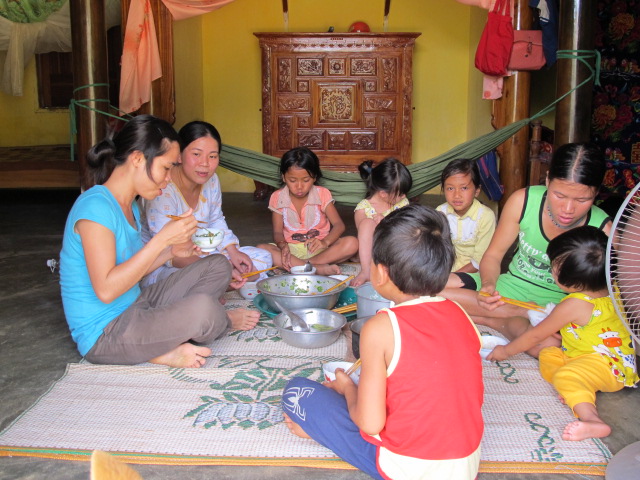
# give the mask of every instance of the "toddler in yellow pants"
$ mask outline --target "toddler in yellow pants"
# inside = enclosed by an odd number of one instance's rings
[[[599,416],[595,405],[596,391],[615,392],[627,386],[632,387],[638,382],[635,352],[631,337],[624,324],[616,313],[606,285],[605,260],[607,235],[595,227],[583,226],[565,232],[550,242],[547,250],[556,284],[569,293],[542,322],[526,331],[507,345],[495,347],[486,359],[500,361],[531,348],[559,330],[562,338],[562,347],[547,347],[539,353],[541,375],[556,388],[562,400],[572,409],[578,420],[570,423],[564,428],[563,439],[577,441],[589,438],[599,438],[608,436],[612,430]]]

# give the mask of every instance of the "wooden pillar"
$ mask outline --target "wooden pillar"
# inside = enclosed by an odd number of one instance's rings
[[[500,203],[500,210],[513,192],[525,186],[528,178],[527,163],[529,152],[529,127],[524,127],[497,148],[500,157],[500,176],[505,189],[504,195]],[[529,117],[530,95],[530,83],[531,73],[526,71],[519,71],[504,79],[502,98],[495,100],[493,106],[494,127],[499,128],[525,118]],[[514,0],[514,29],[522,30],[531,28],[533,17],[527,0]]]
[[[596,6],[594,0],[564,0],[558,3],[560,7],[559,24],[559,50],[594,50],[594,42],[596,15]],[[584,142],[589,140],[591,121],[592,91],[593,87],[591,83],[580,88],[561,101],[556,107],[554,143],[558,146],[571,142]],[[587,66],[576,60],[559,58],[557,62],[557,81],[556,93],[558,97],[567,92],[585,80],[591,73]]]
[[[71,29],[72,33],[73,70],[74,88],[90,85],[105,84],[98,86],[91,86],[78,90],[75,95],[75,100],[98,99],[109,99],[109,94],[107,86],[108,82],[107,49],[104,0],[70,0]],[[92,187],[92,182],[86,177],[86,153],[92,146],[105,137],[107,119],[94,111],[84,108],[76,108],[77,131],[77,154],[80,170],[80,180],[82,188],[86,189]],[[106,108],[106,102],[87,102],[87,106],[102,110]]]
[[[173,19],[170,13],[161,0],[150,0],[156,31],[162,71],[162,76],[152,83],[151,100],[140,107],[136,114],[151,114],[163,119],[172,124],[175,122],[175,94],[173,48]],[[125,28],[131,0],[121,0],[121,5],[123,18],[122,23]]]

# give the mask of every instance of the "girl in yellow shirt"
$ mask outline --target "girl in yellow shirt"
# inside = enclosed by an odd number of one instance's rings
[[[616,313],[607,289],[605,267],[607,236],[599,229],[589,226],[582,226],[568,231],[550,241],[547,251],[555,281],[563,290],[569,293],[547,317],[534,327],[529,326],[527,330],[507,345],[495,347],[486,360],[500,361],[531,348],[559,330],[562,338],[562,347],[548,347],[540,351],[540,370],[543,378],[554,385],[564,403],[571,407],[578,420],[570,423],[564,428],[563,439],[577,441],[589,438],[599,438],[608,436],[612,430],[599,416],[595,405],[596,391],[615,392],[627,387],[633,387],[638,381],[634,347],[631,337],[623,322]]]

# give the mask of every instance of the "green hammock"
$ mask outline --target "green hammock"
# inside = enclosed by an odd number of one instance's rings
[[[442,154],[424,162],[412,164],[407,166],[412,176],[414,186],[407,196],[413,197],[421,194],[439,185],[441,173],[445,166],[452,160],[458,158],[465,158],[476,159],[498,146],[535,118],[542,116],[545,112],[541,112],[530,118],[521,120],[472,140],[463,143]],[[276,187],[281,186],[281,178],[279,170],[280,159],[269,155],[250,150],[224,144],[220,157],[220,165],[234,172],[251,178],[262,183]],[[364,198],[366,190],[364,183],[358,173],[338,172],[324,170],[322,179],[318,183],[331,191],[334,199],[339,203],[349,205],[355,205]]]
[[[429,160],[407,166],[412,175],[413,187],[407,196],[412,197],[422,194],[440,184],[441,171],[452,160],[458,158],[477,159],[501,144],[533,120],[543,116],[552,111],[557,103],[576,90],[594,79],[595,84],[599,86],[600,53],[596,50],[558,50],[557,59],[568,59],[580,61],[590,70],[591,74],[588,78],[561,96],[533,116],[518,121],[499,129],[458,145],[448,151]],[[220,165],[231,171],[251,178],[259,182],[278,188],[281,184],[279,169],[280,159],[269,155],[225,144],[220,155]],[[324,171],[319,184],[330,190],[336,202],[348,205],[355,205],[364,197],[366,188],[358,173]],[[78,100],[72,99],[70,106],[71,155],[73,160],[73,138],[77,132],[75,112],[76,107],[86,108],[120,120],[128,120],[88,106],[89,102],[108,102],[108,99]],[[590,64],[588,60],[595,57],[595,69]],[[74,90],[74,95],[79,90],[93,85],[85,85]]]

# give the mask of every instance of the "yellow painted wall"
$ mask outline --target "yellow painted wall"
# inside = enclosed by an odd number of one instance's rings
[[[414,51],[413,142],[413,162],[428,160],[470,138],[471,133],[489,131],[489,102],[481,103],[477,79],[471,73],[476,43],[487,13],[451,0],[393,0],[387,31],[421,32]],[[260,151],[262,147],[261,126],[261,72],[259,45],[253,32],[283,32],[284,26],[280,0],[237,0],[227,6],[198,18],[202,20],[203,106],[204,119],[214,124],[220,131],[225,143]],[[345,32],[354,20],[366,21],[373,31],[383,31],[383,0],[296,0],[289,2],[289,32],[306,31],[324,32],[332,25],[336,32]],[[192,103],[180,101],[195,87],[192,83],[180,85],[177,81],[177,118],[183,123],[201,114]],[[250,179],[220,169],[221,180],[225,191],[253,191],[253,183]],[[194,36],[193,29],[176,28],[176,46]],[[182,47],[177,47],[175,52],[176,70],[183,69]],[[471,22],[481,19],[480,26],[472,28]],[[480,16],[472,20],[472,10],[478,10]]]
[[[38,100],[35,62],[31,61],[25,70],[23,91],[24,95],[20,97],[8,95],[0,90],[0,147],[15,146],[49,145],[69,143],[69,121],[68,110],[64,109],[47,110],[38,108]],[[0,57],[0,65],[4,65],[4,52]]]
[[[175,97],[177,106],[175,127],[178,129],[183,125],[195,119],[205,119],[203,93],[204,85],[203,62],[202,21],[201,16],[188,19],[174,22],[173,31],[174,35]]]

